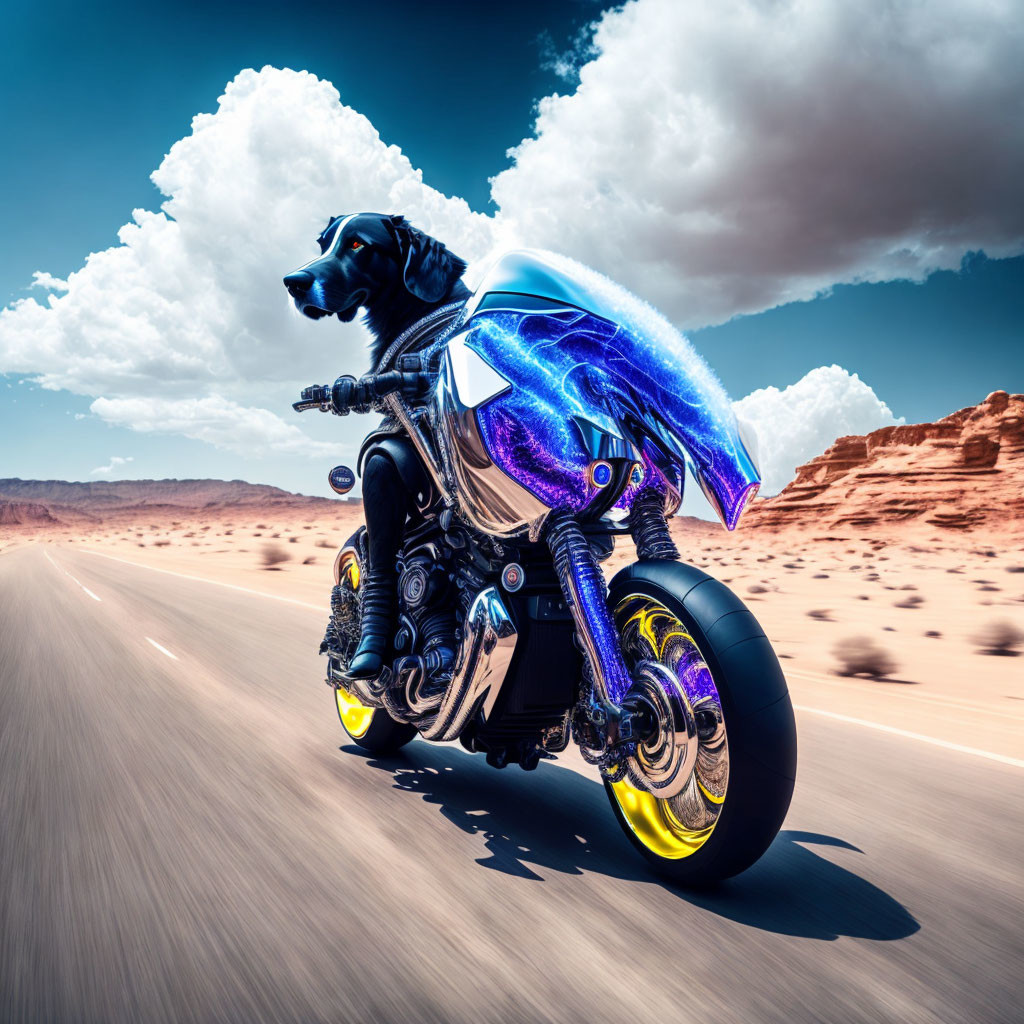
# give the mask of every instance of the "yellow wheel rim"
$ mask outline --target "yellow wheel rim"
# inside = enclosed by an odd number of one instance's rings
[[[354,696],[342,688],[338,688],[335,692],[339,716],[344,727],[351,737],[355,739],[361,738],[368,730],[372,721],[375,709],[365,706]]]
[[[701,830],[691,830],[682,825],[673,813],[669,801],[658,798],[646,792],[638,790],[624,780],[610,785],[623,816],[635,836],[652,852],[667,859],[681,859],[697,851],[705,842],[714,828],[713,824]]]
[[[365,735],[372,722],[375,709],[364,705],[352,693],[338,687],[335,691],[337,707],[340,719],[345,729],[352,738],[358,739]],[[346,548],[340,554],[338,564],[338,583],[347,582],[353,592],[357,591],[360,585],[361,574],[357,555],[354,549]]]
[[[717,720],[717,728],[707,728],[699,740],[697,764],[686,788],[673,799],[662,799],[635,787],[626,779],[608,784],[622,816],[636,839],[654,855],[672,860],[686,858],[701,848],[714,830],[725,798],[728,775],[728,751],[720,701],[714,681],[694,639],[675,614],[649,597],[635,594],[623,599],[614,610],[624,655],[631,669],[643,660],[659,662],[676,674],[695,710],[701,709],[708,724]]]

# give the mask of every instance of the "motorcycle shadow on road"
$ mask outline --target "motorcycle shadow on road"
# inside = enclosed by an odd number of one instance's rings
[[[483,868],[543,882],[545,870],[577,875],[591,873],[631,882],[654,883],[686,903],[747,926],[775,933],[825,940],[846,936],[885,941],[903,939],[919,930],[919,924],[904,906],[873,883],[811,850],[814,845],[862,854],[857,848],[841,839],[815,833],[783,830],[763,858],[753,868],[711,890],[695,892],[670,886],[651,872],[622,835],[600,782],[546,761],[530,774],[513,767],[497,772],[482,759],[453,748],[415,742],[399,754],[386,758],[370,755],[351,745],[342,748],[346,754],[362,756],[370,767],[392,776],[393,788],[438,806],[441,815],[463,832],[482,841],[483,855],[475,859]]]

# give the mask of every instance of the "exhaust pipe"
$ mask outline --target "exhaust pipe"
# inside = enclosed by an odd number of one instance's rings
[[[367,706],[384,709],[398,720],[415,722],[424,739],[435,742],[446,742],[456,739],[482,701],[486,701],[487,711],[492,707],[507,673],[518,637],[516,629],[496,587],[489,586],[476,595],[464,622],[463,636],[450,683],[442,695],[417,701],[414,695],[422,676],[411,658],[395,677],[387,666],[376,679],[360,679],[347,676],[332,657],[328,664],[328,682],[346,690]],[[436,715],[425,724],[420,724],[436,707]]]
[[[496,587],[489,586],[476,595],[464,623],[462,640],[451,682],[448,686],[434,720],[420,731],[423,737],[434,742],[446,742],[456,739],[482,701],[490,710],[504,680],[517,642],[517,632]]]

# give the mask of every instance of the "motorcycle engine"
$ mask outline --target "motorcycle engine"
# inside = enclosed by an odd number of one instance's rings
[[[424,554],[413,556],[404,563],[399,580],[399,591],[403,604],[408,611],[413,612],[421,608],[439,603],[449,583],[448,573],[429,555]]]

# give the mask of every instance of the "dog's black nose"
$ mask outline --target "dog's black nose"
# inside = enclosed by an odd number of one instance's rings
[[[301,270],[288,275],[282,280],[289,293],[295,298],[301,298],[305,296],[314,281],[314,277],[310,272]]]

